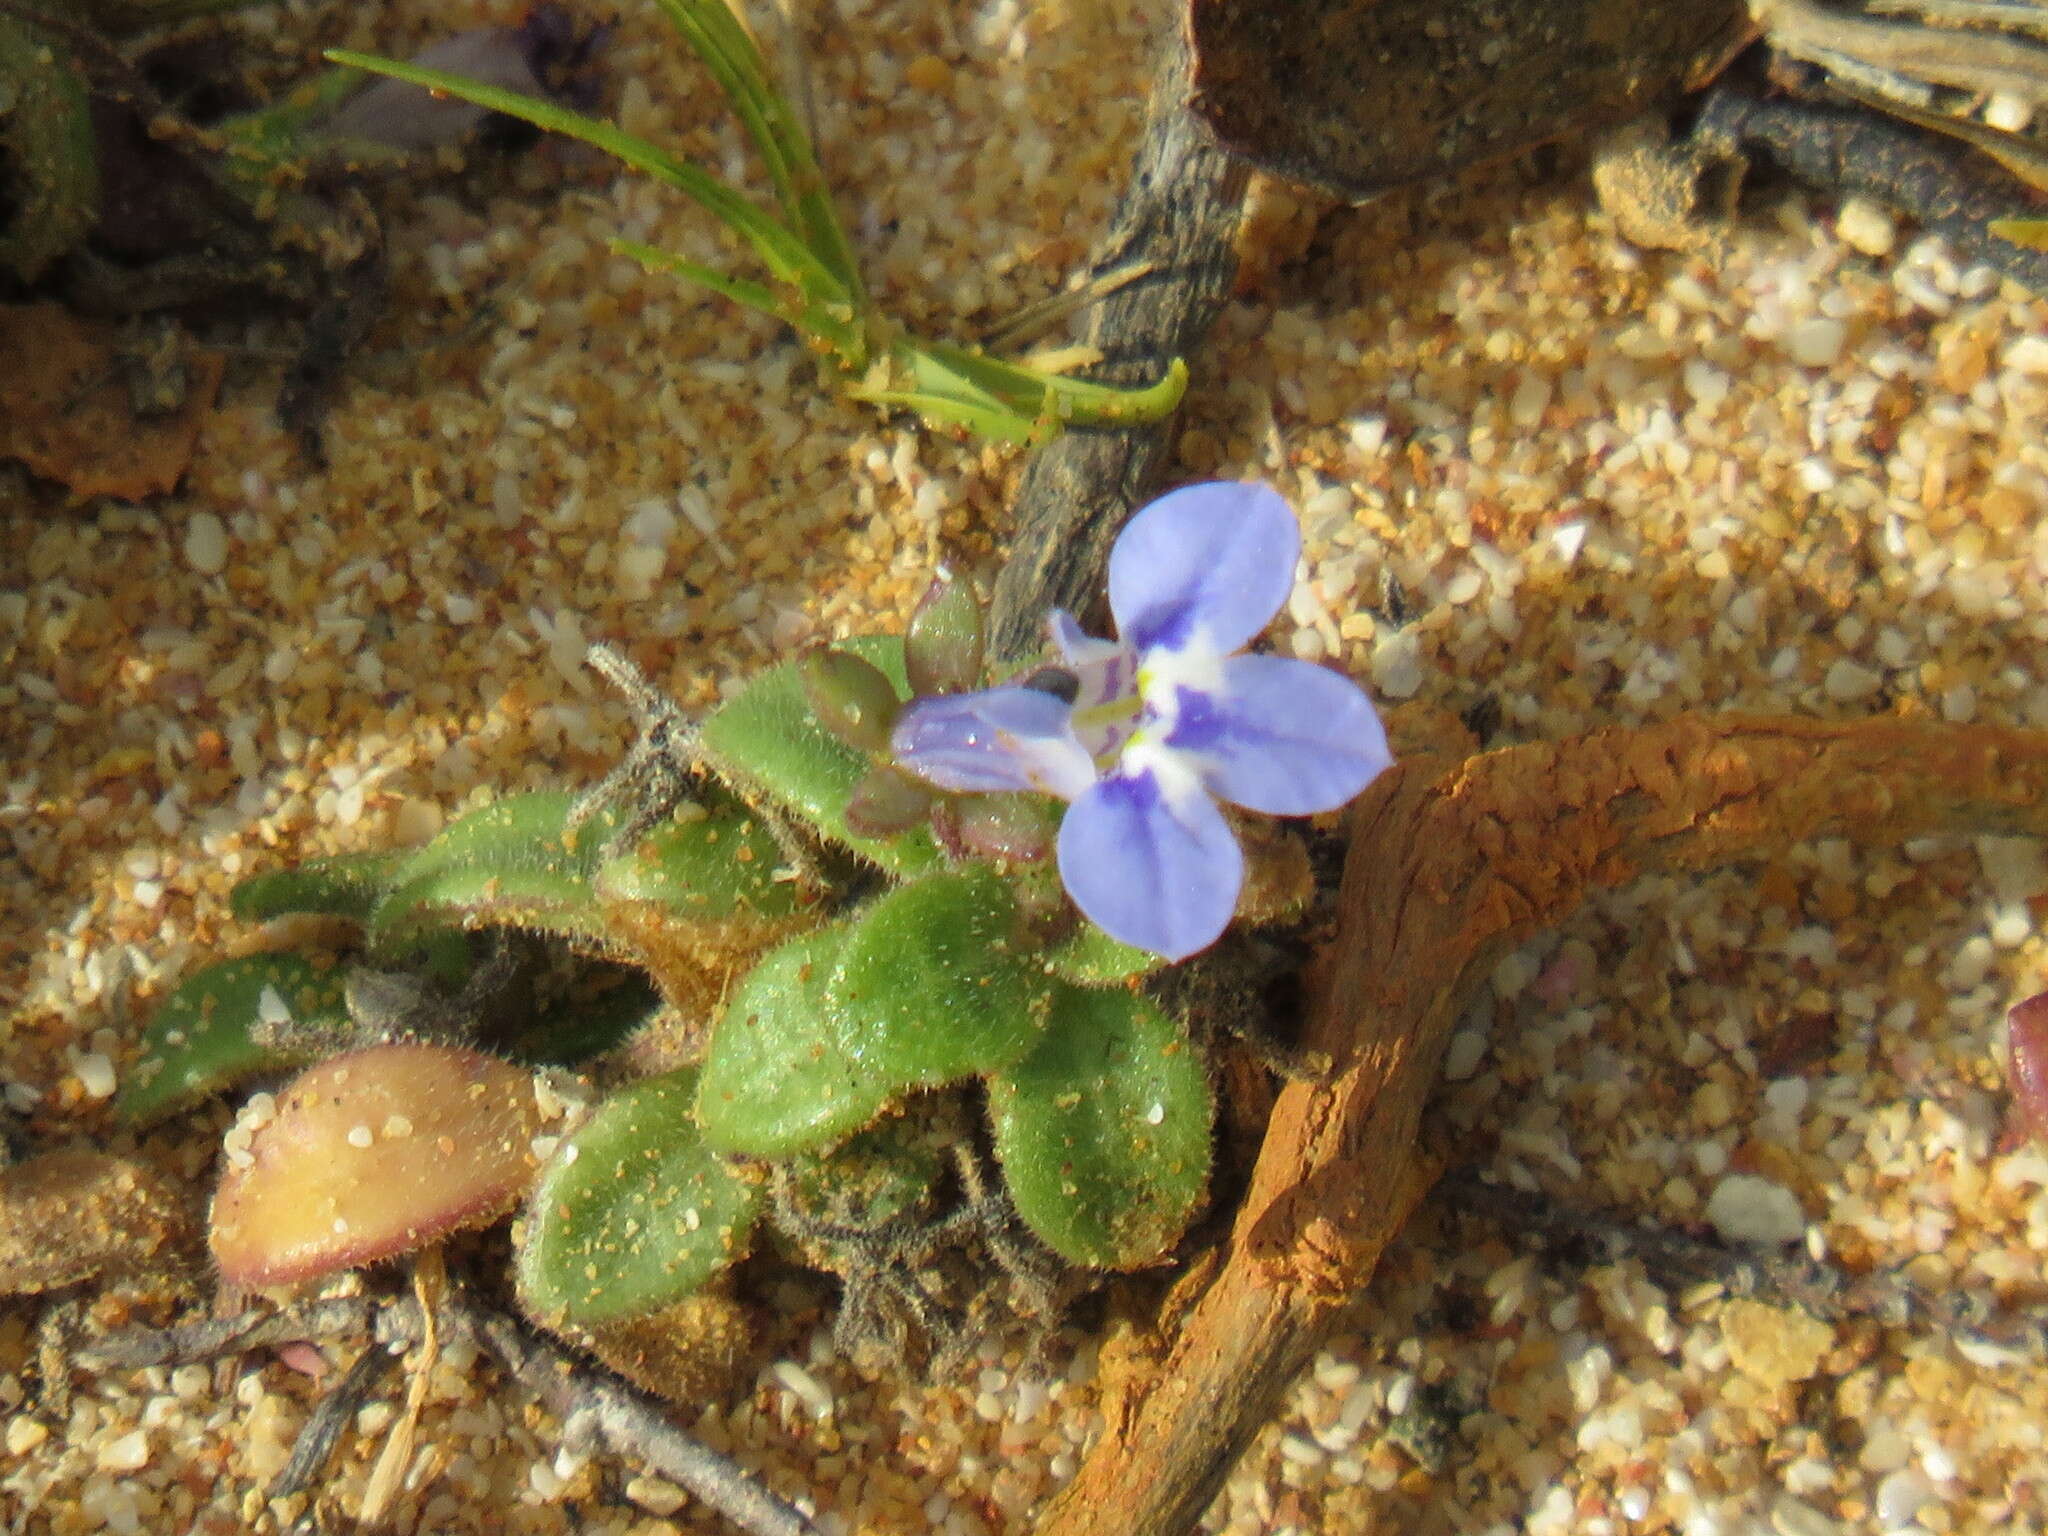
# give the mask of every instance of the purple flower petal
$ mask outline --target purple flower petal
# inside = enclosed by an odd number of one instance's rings
[[[1151,773],[1106,779],[1077,800],[1064,816],[1057,845],[1061,880],[1083,914],[1121,942],[1178,960],[1208,946],[1224,931],[1234,911],[1243,871],[1242,853],[1220,811],[1206,795],[1196,793],[1169,799]]]
[[[1066,667],[1074,673],[1078,684],[1074,705],[1077,710],[1087,710],[1132,692],[1139,663],[1135,652],[1128,646],[1115,641],[1088,636],[1065,610],[1055,610],[1047,621],[1048,636]]]
[[[1236,651],[1258,634],[1279,610],[1291,591],[1301,539],[1293,509],[1269,486],[1259,483],[1213,482],[1181,488],[1149,504],[1133,517],[1114,544],[1109,561],[1109,600],[1121,639],[1142,653],[1153,648],[1179,649],[1199,631],[1217,653]]]
[[[1069,705],[1051,694],[1017,685],[966,694],[921,698],[906,705],[891,734],[890,748],[899,766],[936,786],[950,791],[985,792],[1036,790],[1071,799],[1088,790],[1096,781],[1095,765],[1068,728]]]
[[[1217,697],[1183,688],[1177,719],[1166,745],[1200,755],[1204,782],[1222,799],[1264,814],[1299,815],[1334,809],[1354,797],[1392,761],[1383,727],[1368,696],[1347,678],[1329,669],[1292,659],[1268,656],[1235,656],[1223,662],[1224,689]]]

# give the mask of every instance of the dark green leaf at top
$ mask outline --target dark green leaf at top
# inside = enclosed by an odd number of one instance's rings
[[[592,816],[571,830],[567,823],[575,798],[565,792],[540,792],[506,797],[458,819],[392,871],[390,890],[370,915],[370,938],[373,948],[388,954],[414,944],[425,930],[451,925],[524,927],[591,941],[602,940],[604,929],[592,888],[592,874],[619,819],[615,811]]]
[[[291,914],[318,914],[364,922],[387,890],[391,877],[412,855],[405,851],[376,851],[316,859],[288,868],[260,873],[238,882],[230,894],[230,910],[242,922],[261,922]]]

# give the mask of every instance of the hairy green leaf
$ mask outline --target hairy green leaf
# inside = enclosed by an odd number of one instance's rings
[[[696,1290],[743,1254],[759,1201],[759,1185],[741,1177],[704,1146],[691,1116],[698,1073],[685,1069],[634,1084],[614,1096],[555,1154],[535,1191],[518,1251],[518,1279],[522,1299],[533,1313],[552,1324],[591,1326],[652,1313]]]
[[[291,914],[318,914],[364,922],[388,888],[392,876],[411,856],[405,851],[375,851],[312,860],[290,868],[265,872],[237,882],[230,895],[230,911],[244,922],[262,922]]]
[[[828,841],[848,847],[894,875],[912,875],[934,868],[941,860],[927,831],[919,829],[888,838],[861,837],[846,825],[846,806],[872,767],[869,759],[838,741],[818,723],[810,708],[795,663],[786,663],[762,674],[711,715],[701,727],[700,746],[729,780],[749,796],[772,803],[803,820]],[[901,638],[865,637],[842,642],[842,647],[879,668],[898,689],[904,688]]]
[[[1076,1264],[1133,1269],[1160,1259],[1178,1238],[1202,1200],[1209,1172],[1212,1101],[1204,1065],[1180,1028],[1141,993],[1059,987],[1046,1031],[1037,1049],[1024,1061],[993,1076],[989,1096],[996,1152],[1019,1215],[1049,1247]]]
[[[251,1034],[259,1023],[341,1027],[348,1021],[340,967],[320,968],[301,954],[279,953],[247,956],[210,965],[182,982],[163,1002],[144,1029],[139,1056],[121,1084],[115,1106],[122,1119],[133,1125],[148,1125],[250,1077],[294,1063],[298,1058],[259,1044]]]
[[[589,941],[602,941],[605,930],[591,882],[607,838],[620,822],[616,812],[592,816],[571,831],[566,824],[575,798],[562,791],[509,796],[458,819],[391,873],[389,891],[370,914],[371,948],[389,954],[416,944],[425,932],[451,925],[524,927]]]

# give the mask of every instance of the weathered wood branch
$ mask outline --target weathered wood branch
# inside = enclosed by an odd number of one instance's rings
[[[1092,311],[1086,341],[1102,350],[1106,361],[1090,376],[1125,386],[1156,380],[1174,358],[1190,356],[1218,316],[1236,274],[1235,235],[1248,174],[1243,164],[1224,154],[1186,109],[1189,67],[1185,38],[1176,30],[1154,84],[1146,127],[1123,199],[1090,268],[1097,278],[1140,264],[1146,273],[1109,294]],[[1086,616],[1097,606],[1110,545],[1157,475],[1171,441],[1173,417],[1136,428],[1071,428],[1040,449],[1026,470],[1018,495],[1013,543],[993,593],[992,655],[1019,660],[1039,649],[1045,613],[1056,606]]]
[[[1343,1307],[1362,1288],[1429,1181],[1415,1138],[1449,1032],[1473,990],[1512,946],[1567,917],[1591,894],[1655,872],[1712,870],[1822,835],[1878,846],[1939,832],[2048,834],[2048,732],[1884,719],[1844,724],[1694,715],[1640,730],[1609,729],[1561,743],[1514,746],[1455,763],[1424,757],[1399,764],[1368,791],[1352,814],[1339,937],[1318,962],[1308,1047],[1331,1053],[1329,1076],[1283,1087],[1222,1265],[1182,1318],[1149,1391],[1133,1384],[1080,1473],[1040,1521],[1040,1536],[1179,1536],[1193,1527]]]

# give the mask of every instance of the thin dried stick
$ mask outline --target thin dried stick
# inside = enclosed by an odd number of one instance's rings
[[[397,1360],[383,1344],[370,1343],[337,1385],[318,1401],[295,1440],[286,1463],[266,1490],[270,1499],[288,1497],[306,1489],[319,1477],[346,1427]]]
[[[78,1349],[74,1362],[87,1371],[101,1372],[201,1362],[242,1351],[303,1340],[361,1337],[370,1331],[379,1304],[370,1297],[331,1298],[287,1310],[253,1309],[226,1318],[211,1318],[170,1328],[142,1327],[113,1332]]]
[[[467,1337],[496,1356],[507,1372],[550,1406],[570,1434],[592,1434],[611,1452],[641,1463],[679,1486],[753,1536],[817,1536],[816,1527],[794,1507],[771,1492],[733,1458],[700,1443],[669,1421],[662,1405],[534,1333],[514,1317],[488,1308],[462,1286],[451,1286],[438,1303],[439,1320],[450,1333]],[[75,1363],[89,1370],[118,1370],[201,1361],[252,1348],[310,1338],[371,1335],[378,1351],[419,1343],[425,1331],[421,1306],[410,1296],[381,1302],[359,1297],[325,1301],[287,1312],[255,1311],[171,1329],[140,1328],[113,1334],[75,1353]]]
[[[569,1433],[592,1433],[609,1451],[638,1461],[684,1489],[753,1536],[818,1536],[815,1525],[731,1458],[693,1439],[671,1422],[659,1401],[580,1361],[532,1331],[513,1316],[484,1307],[462,1287],[451,1287],[442,1305],[444,1320],[490,1350],[509,1373],[555,1411]]]
[[[1338,940],[1318,961],[1307,1048],[1329,1051],[1335,1066],[1325,1080],[1283,1086],[1221,1267],[1182,1318],[1154,1380],[1124,1396],[1083,1468],[1039,1523],[1040,1536],[1178,1536],[1192,1527],[1376,1262],[1430,1182],[1414,1141],[1453,1021],[1499,957],[1533,933],[1562,921],[1592,893],[1659,871],[1704,871],[1822,836],[1880,845],[1936,833],[2048,833],[2048,733],[1888,719],[1842,724],[1745,717],[1684,716],[1663,725],[1503,749],[1453,764],[1440,756],[1409,759],[1381,778],[1354,809]]]
[[[1980,1293],[1957,1287],[1933,1293],[1896,1273],[1854,1274],[1800,1252],[1732,1245],[1616,1212],[1560,1200],[1548,1194],[1486,1182],[1474,1168],[1455,1170],[1438,1182],[1432,1194],[1450,1212],[1483,1220],[1538,1247],[1546,1256],[1586,1267],[1635,1260],[1654,1284],[1675,1293],[1712,1285],[1732,1297],[1749,1297],[1799,1309],[1837,1326],[1867,1319],[1883,1326],[1935,1332],[2038,1359],[2048,1352],[2048,1308],[2019,1306],[1994,1313],[1991,1301]]]

